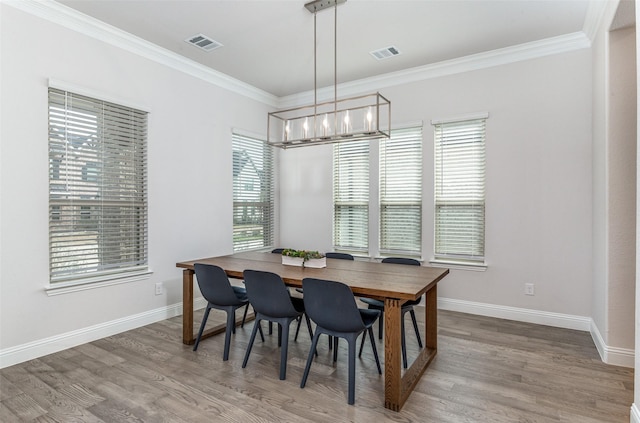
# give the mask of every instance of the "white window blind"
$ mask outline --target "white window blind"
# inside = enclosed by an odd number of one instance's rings
[[[233,163],[233,245],[234,251],[241,251],[261,248],[273,245],[274,218],[273,149],[263,141],[234,133],[232,137]]]
[[[443,259],[455,259],[476,261],[480,262],[484,260],[485,221],[485,128],[486,118],[452,122],[434,123],[435,131],[435,257]]]
[[[114,275],[118,277],[147,270],[148,266],[147,197],[147,112],[49,87],[49,238],[51,283],[95,281]]]
[[[333,193],[334,211],[334,233],[333,240],[335,249],[356,252],[368,252],[369,190],[369,140],[363,141],[353,141],[334,145]]]
[[[390,255],[421,255],[422,214],[422,127],[391,130],[391,139],[380,139],[380,189],[379,193],[380,205],[380,253]]]

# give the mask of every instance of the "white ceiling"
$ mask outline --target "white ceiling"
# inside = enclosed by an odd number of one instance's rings
[[[582,31],[587,17],[588,0],[349,0],[338,7],[337,75],[339,83],[347,82],[541,40]],[[62,4],[279,97],[313,89],[313,16],[304,6],[305,0],[58,0]],[[333,84],[334,68],[333,11],[326,10],[318,13],[318,88]],[[199,33],[204,34],[225,45],[210,52],[203,51],[185,42],[186,38]],[[369,52],[393,45],[402,53],[398,56],[377,62]]]

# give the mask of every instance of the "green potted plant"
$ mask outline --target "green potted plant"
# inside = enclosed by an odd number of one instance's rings
[[[326,267],[326,260],[325,256],[317,251],[313,251],[289,249],[285,249],[282,253],[282,264],[286,265],[301,266],[320,268],[321,267]]]
[[[282,264],[286,265],[299,266],[303,266],[304,260],[304,251],[300,250],[290,249],[284,249],[282,252]]]
[[[306,259],[303,265],[306,267],[315,268],[321,268],[326,267],[326,258],[324,254],[322,254],[317,251],[308,251],[306,255]]]

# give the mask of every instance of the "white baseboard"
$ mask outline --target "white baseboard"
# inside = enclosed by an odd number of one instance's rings
[[[635,364],[635,350],[607,346],[598,328],[592,320],[590,331],[593,340],[603,362],[608,364],[627,367],[634,368]]]
[[[556,327],[585,331],[590,331],[592,318],[588,317],[579,316],[548,312],[528,309],[474,302],[469,301],[445,298],[438,298],[438,308],[445,310],[455,311],[472,314],[538,324]]]
[[[640,411],[637,406],[634,402],[631,407],[630,420],[631,423],[640,423]]]
[[[0,350],[0,369],[90,342],[170,318],[182,315],[182,303],[178,303],[134,315],[50,337],[9,348]],[[203,308],[207,303],[201,298],[195,298],[194,303],[194,309]]]
[[[593,320],[589,317],[578,316],[527,309],[473,302],[446,298],[438,298],[438,307],[441,309],[505,319],[590,332],[595,345],[603,362],[609,364],[633,368],[635,364],[635,350],[607,346]]]

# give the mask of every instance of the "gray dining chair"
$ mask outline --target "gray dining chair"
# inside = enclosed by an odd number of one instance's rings
[[[350,254],[346,253],[332,252],[327,252],[324,257],[332,259],[349,260],[354,261],[354,256]],[[329,337],[329,349],[333,349],[334,340],[337,347],[338,339],[334,339],[331,337]],[[295,339],[297,339],[298,332],[300,327],[300,320],[297,325]],[[334,361],[338,360],[337,359],[337,348],[334,351]],[[303,288],[296,288],[296,291],[303,294]]]
[[[423,347],[421,338],[415,315],[414,306],[417,305],[421,302],[421,298],[415,300],[411,300],[404,303],[401,308],[401,339],[403,366],[406,370],[408,364],[406,348],[406,343],[404,319],[406,313],[409,313],[411,317],[419,348]],[[379,339],[382,339],[384,315],[384,302],[380,300],[369,298],[361,298],[360,300],[368,305],[368,308],[378,310],[382,313],[379,322]],[[420,266],[420,261],[410,258],[394,257],[383,258],[382,263],[389,263]],[[364,342],[364,338],[360,346],[360,354],[361,354]]]
[[[256,312],[255,323],[245,355],[242,367],[246,367],[255,339],[256,334],[260,327],[260,322],[264,320],[278,324],[278,339],[281,350],[280,369],[280,380],[286,379],[286,372],[289,335],[289,328],[292,321],[304,316],[306,321],[310,337],[313,337],[313,332],[309,318],[305,313],[304,303],[302,299],[291,297],[281,277],[275,273],[252,270],[245,270],[243,273],[249,301]]]
[[[235,312],[238,308],[245,307],[245,313],[242,322],[243,326],[246,318],[246,312],[249,302],[245,288],[232,286],[224,270],[217,266],[199,263],[194,263],[194,269],[200,290],[207,303],[204,316],[192,351],[196,351],[200,342],[211,308],[222,310],[227,314],[223,357],[223,361],[228,361],[231,334],[235,332],[236,323]]]
[[[335,259],[350,260],[354,261],[354,256],[350,254],[346,253],[332,252],[328,252],[325,254],[326,258]]]
[[[356,342],[359,335],[367,336],[362,332],[367,332],[371,341],[374,356],[379,374],[382,374],[381,368],[372,328],[373,325],[380,315],[380,310],[364,309],[359,309],[356,304],[354,296],[350,288],[343,283],[332,281],[310,278],[304,278],[303,282],[305,310],[308,315],[317,325],[300,386],[305,387],[320,335],[326,334],[335,339],[344,338],[348,343],[348,404],[354,404],[355,398],[355,374]],[[334,349],[334,361],[337,348],[337,342]]]

